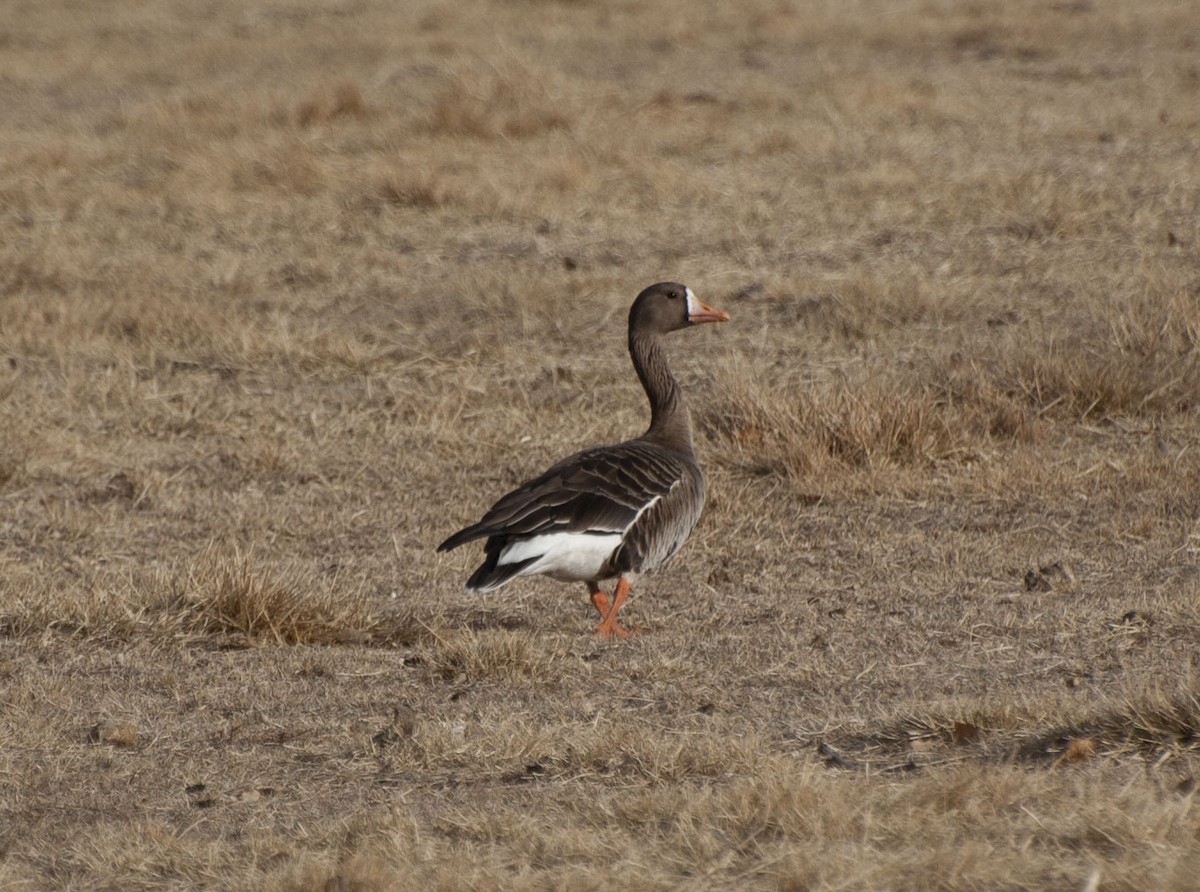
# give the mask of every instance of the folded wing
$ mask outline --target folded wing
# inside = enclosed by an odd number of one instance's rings
[[[501,498],[480,521],[454,534],[438,547],[441,552],[484,537],[487,559],[468,582],[468,588],[485,592],[517,576],[543,573],[556,578],[589,581],[610,575],[612,559],[638,518],[681,483],[687,471],[683,459],[654,444],[636,440],[612,446],[589,449],[561,461],[536,478]]]

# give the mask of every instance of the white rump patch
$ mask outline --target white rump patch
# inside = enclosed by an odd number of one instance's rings
[[[691,289],[685,287],[685,292],[687,307],[687,312],[689,317],[693,316],[701,311],[701,305]]]
[[[558,532],[543,534],[513,542],[504,548],[498,559],[499,566],[537,558],[517,575],[524,576],[541,574],[563,581],[589,581],[597,579],[604,564],[620,544],[622,537],[619,533],[597,535],[583,533]]]

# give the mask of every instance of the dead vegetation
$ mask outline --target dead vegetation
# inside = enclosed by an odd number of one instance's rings
[[[359,593],[349,593],[332,586],[322,591],[306,591],[304,584],[295,574],[268,575],[256,568],[251,559],[225,560],[210,558],[189,582],[189,591],[183,598],[194,616],[196,629],[202,633],[240,636],[285,645],[334,643],[362,635],[373,625],[365,598]]]
[[[1199,87],[1190,4],[1159,0],[1127,9],[1091,3],[751,5],[704,8],[557,2],[359,7],[220,5],[199,17],[180,5],[112,11],[29,4],[0,37],[9,79],[0,88],[0,888],[426,889],[430,888],[1191,889],[1200,855],[1196,612],[1200,553],[1200,252],[1195,155]],[[646,422],[622,337],[629,299],[663,277],[686,281],[734,323],[671,341],[710,485],[705,519],[676,565],[640,583],[627,609],[646,633],[616,645],[596,641],[583,590],[528,580],[483,600],[461,591],[470,557],[436,555],[434,545],[498,494],[569,450],[630,435]]]

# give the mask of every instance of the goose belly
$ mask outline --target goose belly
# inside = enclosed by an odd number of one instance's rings
[[[619,533],[600,534],[557,532],[537,535],[510,542],[501,552],[497,562],[498,566],[529,561],[531,562],[516,575],[545,575],[563,581],[595,581],[605,576],[612,554],[620,546],[622,537]]]

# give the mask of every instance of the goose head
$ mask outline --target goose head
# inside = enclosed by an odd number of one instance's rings
[[[661,282],[645,288],[637,297],[630,311],[630,331],[649,334],[663,334],[701,323],[729,321],[728,313],[713,309],[699,301],[688,287],[674,282]]]

